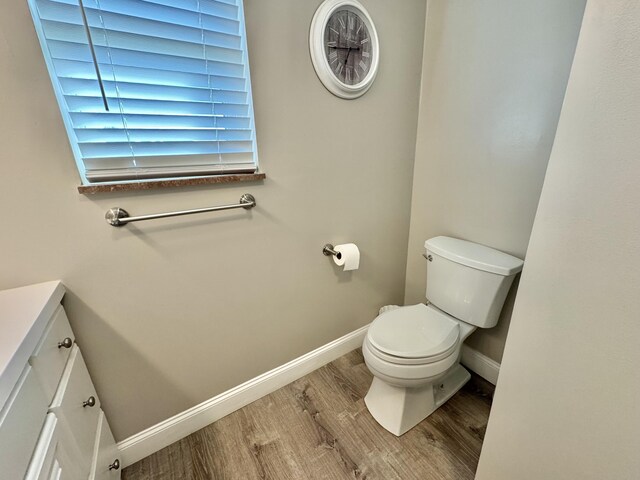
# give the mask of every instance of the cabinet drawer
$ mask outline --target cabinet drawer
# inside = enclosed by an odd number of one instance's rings
[[[49,412],[43,427],[28,470],[24,480],[78,480],[83,478],[82,471],[76,466],[60,438],[60,424],[55,414]]]
[[[55,312],[49,324],[46,328],[43,337],[39,343],[33,355],[29,361],[33,368],[49,400],[53,398],[55,392],[70,354],[72,345],[74,340],[74,336],[65,312],[61,304]]]
[[[74,345],[50,409],[58,418],[61,424],[61,433],[62,441],[69,446],[77,464],[82,466],[85,478],[89,474],[100,412],[100,402],[91,380],[81,353],[77,345]]]
[[[116,480],[120,479],[120,461],[118,457],[118,452],[115,441],[105,416],[101,410],[100,415],[94,450],[93,461],[89,480]]]
[[[13,479],[22,479],[28,467],[29,462],[37,442],[38,436],[44,422],[48,404],[48,399],[45,395],[31,367],[27,365],[5,405],[0,413],[0,465],[2,478]]]

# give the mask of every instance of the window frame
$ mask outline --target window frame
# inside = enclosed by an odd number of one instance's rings
[[[42,56],[46,65],[49,78],[62,119],[81,182],[77,189],[81,193],[95,193],[107,191],[144,190],[155,188],[188,185],[198,185],[260,180],[267,177],[260,170],[257,143],[257,133],[256,128],[248,44],[244,6],[244,0],[233,0],[238,9],[239,35],[241,40],[242,60],[245,73],[249,126],[251,133],[252,155],[254,172],[240,173],[236,172],[195,175],[159,176],[150,178],[122,179],[111,181],[89,181],[86,174],[86,167],[69,109],[61,83],[57,75],[42,22],[38,10],[37,0],[27,0],[34,26],[42,52]],[[181,167],[188,171],[189,166],[168,164],[166,168],[172,168],[179,172]],[[217,154],[200,154],[204,156]],[[90,48],[88,39],[86,46]],[[78,3],[78,9],[83,7]]]

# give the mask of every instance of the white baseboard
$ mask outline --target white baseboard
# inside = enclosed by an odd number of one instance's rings
[[[480,376],[494,385],[496,384],[498,377],[500,368],[500,364],[474,349],[466,345],[462,345],[462,352],[461,363]]]
[[[121,464],[126,467],[148,456],[264,396],[296,380],[362,345],[368,325],[359,329],[283,365],[263,374],[155,425],[118,443]]]
[[[367,325],[332,342],[218,395],[126,439],[118,443],[121,464],[126,467],[146,457],[266,395],[304,376],[362,345],[368,326]],[[500,365],[496,362],[468,346],[463,345],[461,363],[494,385],[497,381]]]

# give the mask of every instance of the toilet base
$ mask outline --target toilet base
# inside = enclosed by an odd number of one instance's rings
[[[364,400],[369,411],[375,420],[384,428],[395,435],[400,436],[415,426],[432,413],[458,391],[470,378],[469,372],[458,363],[448,371],[445,376],[439,379],[434,383],[429,383],[422,387],[410,388],[393,386],[374,376],[371,386]]]

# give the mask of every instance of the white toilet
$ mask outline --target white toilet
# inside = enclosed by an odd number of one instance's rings
[[[369,328],[363,344],[363,353],[366,365],[375,377],[365,399],[366,407],[379,424],[397,436],[402,435],[428,416],[460,389],[470,379],[470,374],[459,363],[462,342],[478,327],[490,328],[495,326],[506,297],[515,276],[522,268],[523,260],[482,245],[440,235],[425,242],[427,265],[427,305],[421,304],[402,307],[384,307]]]

